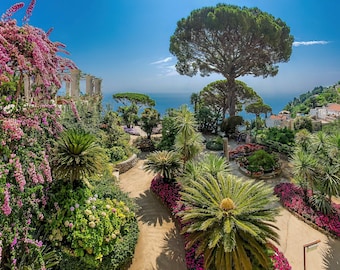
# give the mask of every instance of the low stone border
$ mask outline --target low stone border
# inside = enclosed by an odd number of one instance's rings
[[[245,168],[241,166],[236,162],[237,165],[240,171],[245,175],[249,177],[265,180],[267,179],[271,179],[279,176],[280,175],[282,171],[281,167],[280,165],[280,169],[273,171],[269,173],[253,174]]]
[[[340,237],[318,226],[313,222],[309,220],[297,213],[290,209],[286,207],[285,207],[281,204],[282,207],[288,211],[293,215],[310,226],[316,230],[317,230],[322,233],[329,237],[330,237],[336,240],[340,240]]]
[[[136,154],[133,154],[130,158],[126,160],[115,165],[115,167],[119,172],[120,174],[126,172],[135,166],[138,160],[138,158]]]

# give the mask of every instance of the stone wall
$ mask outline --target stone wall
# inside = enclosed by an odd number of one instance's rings
[[[130,158],[122,162],[115,165],[115,167],[119,172],[119,174],[123,173],[127,171],[136,165],[138,158],[136,154],[133,154]]]

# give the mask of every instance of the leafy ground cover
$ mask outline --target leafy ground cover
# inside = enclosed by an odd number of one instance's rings
[[[305,193],[301,187],[297,186],[292,183],[279,183],[274,189],[275,194],[279,197],[281,202],[283,206],[297,214],[303,218],[313,223],[319,227],[327,231],[331,234],[337,237],[340,237],[340,205],[332,203],[334,211],[330,214],[325,214],[312,208],[311,206],[306,203],[304,199]],[[310,189],[307,193],[307,196],[311,197],[311,192]]]
[[[180,196],[181,187],[178,183],[174,182],[170,183],[163,181],[163,179],[159,177],[155,177],[151,183],[151,189],[159,198],[169,209],[180,227],[181,229],[183,226],[183,222],[182,224],[181,219],[177,214],[186,206],[181,203],[181,194]],[[197,246],[194,246],[189,249],[186,249],[186,262],[188,270],[204,270],[204,260],[203,256],[196,257],[196,250]],[[272,258],[274,266],[274,270],[290,270],[291,268],[287,260],[281,252],[275,247],[273,247],[273,253]],[[186,235],[183,236],[186,242]]]

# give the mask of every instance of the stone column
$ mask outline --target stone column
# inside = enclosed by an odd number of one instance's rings
[[[30,79],[27,74],[24,74],[24,94],[26,102],[28,102],[29,104],[30,100]]]
[[[72,69],[74,70],[71,70],[71,97],[74,98],[79,98],[80,94],[80,89],[79,85],[80,77],[80,70],[76,69]]]
[[[229,161],[229,155],[228,142],[228,138],[223,138],[223,149],[224,155],[227,161]]]
[[[70,81],[66,81],[65,83],[66,93],[65,92],[66,96],[71,96],[71,85]]]
[[[94,95],[93,94],[93,76],[89,75],[86,75],[86,94],[90,96]]]
[[[101,93],[101,85],[102,79],[96,78],[94,78],[94,94],[96,95],[100,95]]]

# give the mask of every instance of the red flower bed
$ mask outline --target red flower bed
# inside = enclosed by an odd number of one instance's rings
[[[256,151],[262,149],[266,148],[265,147],[261,145],[250,143],[246,144],[244,144],[237,147],[233,150],[229,151],[229,157],[230,159],[234,159],[238,157],[241,157]]]
[[[304,196],[303,189],[291,183],[279,183],[274,189],[274,193],[279,197],[281,202],[283,206],[294,212],[317,225],[319,227],[325,230],[338,237],[340,237],[340,205],[336,204],[332,204],[335,210],[334,214],[327,215],[313,209],[303,200]],[[308,191],[307,196],[312,196],[311,191]]]
[[[169,209],[174,217],[175,217],[180,227],[183,227],[183,223],[181,222],[181,218],[177,216],[177,213],[186,207],[181,203],[181,197],[179,193],[181,191],[181,187],[178,183],[174,182],[170,183],[164,182],[162,178],[156,177],[151,181],[151,189]],[[189,249],[186,249],[186,265],[189,270],[204,270],[204,259],[201,254],[197,259],[195,255],[197,245],[195,245]],[[284,256],[276,247],[271,245],[274,252],[271,258],[274,264],[274,270],[291,270],[291,266],[289,264],[287,260]],[[188,234],[185,234],[184,237],[185,243],[187,243],[186,238]]]

